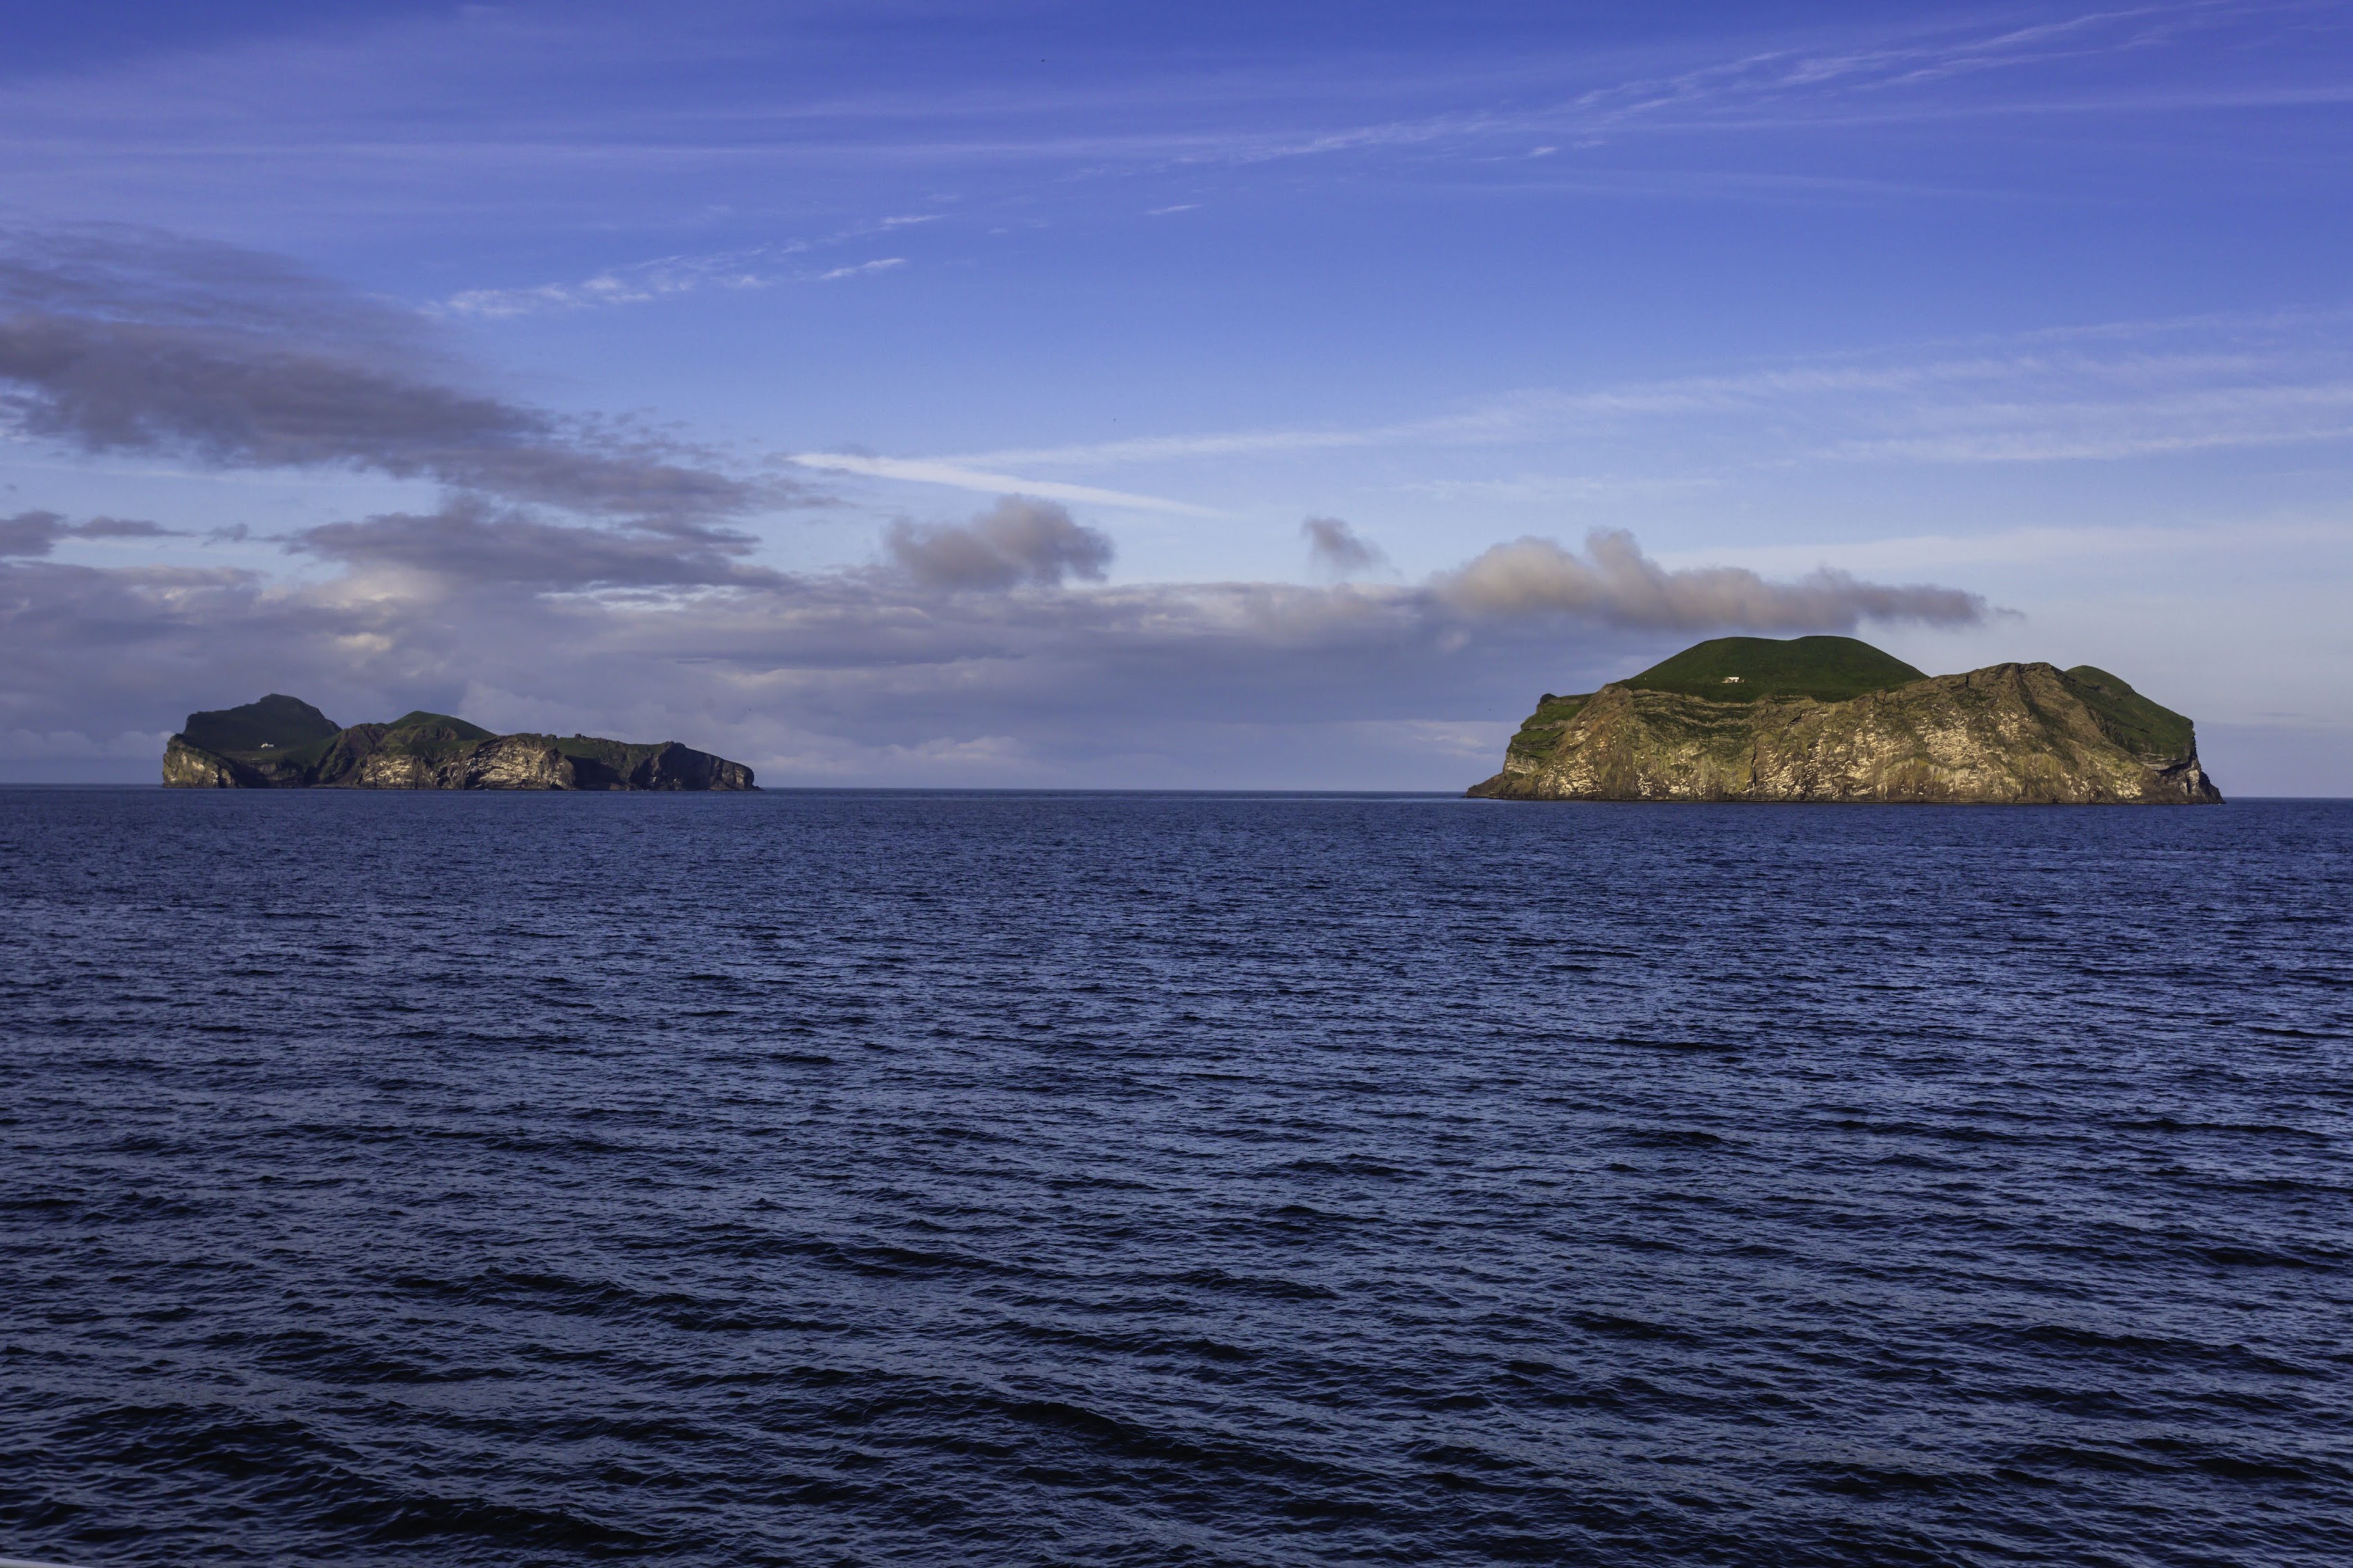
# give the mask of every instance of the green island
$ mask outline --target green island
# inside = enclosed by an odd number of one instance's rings
[[[2088,665],[2063,670],[2046,663],[2010,663],[1936,678],[1852,637],[1818,636],[1788,639],[1735,637],[1704,641],[1634,676],[1581,695],[1545,694],[1507,746],[1504,770],[1466,793],[1493,799],[1967,804],[2220,804],[2222,797],[2198,762],[2193,722],[2141,695],[2121,679]]]
[[[498,734],[457,717],[418,710],[389,722],[339,726],[311,704],[274,693],[238,708],[191,713],[183,731],[169,739],[163,760],[163,783],[169,787],[622,791],[654,790],[746,791],[756,788],[752,769],[677,742],[631,743],[582,735]]]

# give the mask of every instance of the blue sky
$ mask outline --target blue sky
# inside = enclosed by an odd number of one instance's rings
[[[2345,269],[2353,14],[2337,5],[0,5],[0,358],[1,591],[0,776],[142,778],[184,712],[292,689],[347,722],[432,705],[498,726],[672,735],[744,759],[772,783],[1457,787],[1484,774],[1537,690],[1583,689],[1716,631],[1852,630],[1936,671],[2017,658],[2099,663],[2198,719],[2210,769],[2231,792],[2352,794],[2353,298]]]

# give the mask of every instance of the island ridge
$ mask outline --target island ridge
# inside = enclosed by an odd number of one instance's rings
[[[592,737],[522,733],[501,735],[451,716],[416,710],[388,724],[337,725],[316,708],[293,697],[273,694],[235,709],[191,713],[182,732],[170,737],[162,763],[165,786],[206,788],[343,787],[376,789],[637,790],[748,791],[756,788],[750,767],[674,742],[635,744]]]
[[[1502,799],[1994,804],[2220,804],[2222,796],[2200,766],[2191,721],[2141,696],[2122,679],[2088,665],[2062,670],[2047,663],[2004,663],[1958,675],[1932,677],[1854,637],[1822,636],[1783,640],[1739,637],[1706,640],[1637,675],[1581,696],[1546,694],[1508,745],[1503,771],[1467,791],[1473,797]]]

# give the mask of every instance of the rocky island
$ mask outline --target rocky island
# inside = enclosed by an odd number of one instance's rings
[[[275,693],[241,708],[191,713],[183,731],[170,738],[163,760],[163,784],[174,787],[215,788],[337,787],[378,789],[633,790],[748,791],[756,788],[750,767],[677,743],[635,744],[581,735],[498,734],[451,716],[417,710],[389,723],[339,726],[309,703]]]
[[[2220,804],[2222,796],[2200,766],[2191,721],[2141,696],[2122,679],[2088,665],[2063,670],[2046,663],[2008,663],[1934,678],[1856,638],[1823,636],[1787,640],[1728,637],[1701,643],[1637,675],[1585,695],[1545,695],[1508,745],[1503,771],[1466,792],[1473,797],[1521,800],[1705,801],[1990,804]]]

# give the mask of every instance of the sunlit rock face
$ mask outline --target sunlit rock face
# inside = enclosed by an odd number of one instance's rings
[[[1736,637],[1701,645],[1641,675],[1583,696],[1546,696],[1509,745],[1503,771],[1470,790],[1472,796],[1504,799],[1967,804],[2219,804],[2222,796],[2200,766],[2191,721],[2142,697],[2119,679],[2087,666],[2063,671],[2045,663],[2006,663],[1958,675],[1927,677],[1852,638],[1818,637],[1786,643]]]

